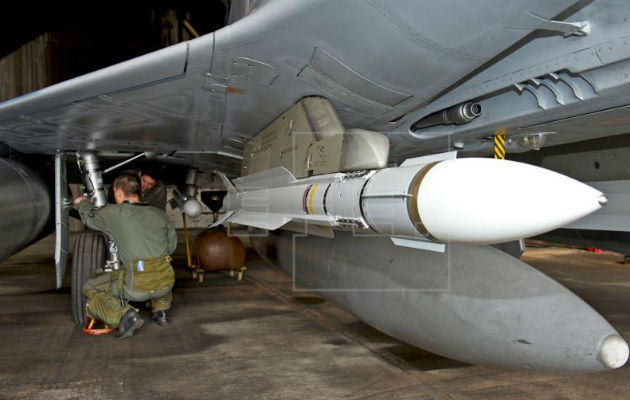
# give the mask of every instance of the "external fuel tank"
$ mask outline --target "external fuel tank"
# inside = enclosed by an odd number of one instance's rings
[[[265,237],[251,237],[252,242],[259,253],[294,277],[295,281],[315,291],[372,326],[402,341],[447,357],[470,363],[536,371],[579,372],[596,371],[621,367],[628,359],[628,345],[605,319],[569,290],[532,267],[490,246],[450,245],[441,253],[396,246],[386,237],[362,236],[348,232],[335,232],[334,239],[299,235],[284,231],[277,231]]]
[[[27,167],[13,160],[0,157],[0,262],[25,247],[38,237],[49,220],[51,209],[51,194],[42,180]]]

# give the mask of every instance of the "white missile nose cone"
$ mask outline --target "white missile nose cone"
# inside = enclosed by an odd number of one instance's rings
[[[624,365],[628,359],[629,355],[629,349],[628,345],[620,336],[613,334],[604,338],[598,347],[597,358],[607,369],[615,369]]]
[[[603,193],[583,183],[555,172],[531,165],[504,160],[465,158],[443,161],[437,164],[426,173],[418,191],[418,211],[424,227],[434,237],[441,241],[479,244],[498,243],[533,236],[565,226],[602,208],[607,200]]]

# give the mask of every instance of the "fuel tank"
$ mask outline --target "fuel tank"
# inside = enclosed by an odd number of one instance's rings
[[[28,245],[36,239],[48,222],[50,217],[52,196],[44,182],[30,169],[16,161],[0,157],[0,262]]]
[[[318,292],[324,297],[379,330],[407,343],[447,357],[470,363],[489,365],[512,369],[564,372],[584,372],[622,367],[628,357],[628,345],[605,319],[569,290],[525,263],[489,246],[449,245],[444,253],[440,253],[396,246],[386,237],[366,237],[347,232],[336,232],[333,239],[299,235],[284,231],[277,231],[264,237],[251,237],[257,251],[271,262],[279,266],[299,283]]]

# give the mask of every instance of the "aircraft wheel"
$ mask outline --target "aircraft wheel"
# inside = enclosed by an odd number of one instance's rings
[[[98,232],[87,231],[80,234],[75,241],[72,261],[71,290],[72,312],[75,323],[81,326],[85,326],[85,305],[86,299],[82,292],[83,285],[88,280],[104,270],[106,255],[106,244],[104,236]]]

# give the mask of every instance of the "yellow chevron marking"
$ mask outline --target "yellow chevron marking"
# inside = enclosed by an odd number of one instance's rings
[[[495,142],[495,150],[499,150],[497,151],[501,154],[505,154],[505,150],[504,146],[497,142],[496,144]]]
[[[495,131],[494,140],[494,159],[505,159],[506,150],[505,147],[505,129],[500,129]]]

